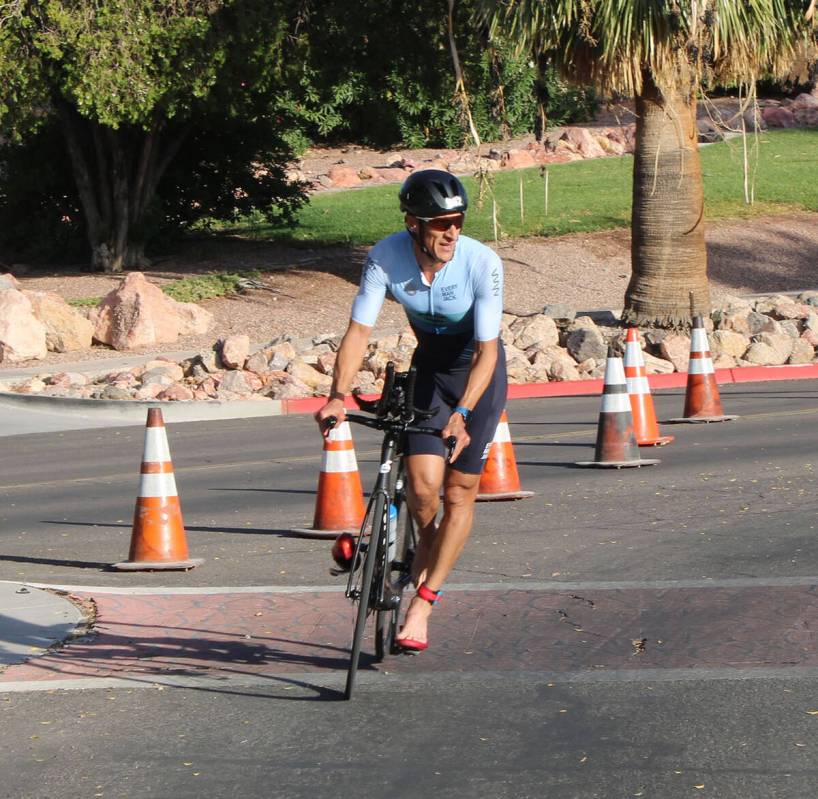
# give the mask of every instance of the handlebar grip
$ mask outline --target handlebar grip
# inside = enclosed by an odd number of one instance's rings
[[[338,421],[337,417],[333,416],[329,416],[324,421],[324,430],[331,430],[337,425]]]
[[[378,404],[377,415],[380,417],[386,415],[389,407],[390,396],[394,385],[395,371],[395,362],[389,361],[386,366],[384,381],[381,397]]]
[[[414,414],[414,397],[417,372],[416,367],[412,366],[408,371],[407,379],[404,398],[404,418],[409,419],[413,418]]]

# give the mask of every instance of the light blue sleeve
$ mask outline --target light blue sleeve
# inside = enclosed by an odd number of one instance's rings
[[[479,341],[489,341],[499,337],[503,310],[503,268],[501,259],[493,251],[477,272],[474,289],[475,298],[474,311],[474,323],[475,339]]]
[[[383,269],[370,257],[366,262],[363,271],[359,290],[352,305],[351,320],[370,327],[374,326],[385,298],[387,284],[386,275]]]

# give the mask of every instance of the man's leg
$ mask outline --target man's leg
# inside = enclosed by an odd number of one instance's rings
[[[440,495],[444,477],[445,463],[443,458],[432,454],[405,455],[404,462],[406,467],[408,498],[410,508],[414,519],[419,540],[413,563],[412,574],[413,581],[417,586],[425,577],[425,572],[428,556],[437,532],[436,518],[440,505]]]
[[[471,531],[474,511],[474,503],[478,490],[480,475],[466,474],[449,468],[444,475],[444,514],[429,547],[425,547],[425,584],[432,590],[440,590],[460,555]],[[427,601],[414,597],[408,609],[404,624],[397,641],[405,638],[421,642],[427,641],[427,622],[432,607]],[[431,497],[427,495],[425,504],[421,501],[421,506],[428,512],[431,507]],[[420,515],[420,522],[429,517]],[[419,479],[414,485],[423,485]],[[436,456],[412,456],[419,458]],[[435,521],[432,515],[431,524]]]

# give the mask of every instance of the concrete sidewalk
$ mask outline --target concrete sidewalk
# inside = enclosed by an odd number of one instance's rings
[[[33,657],[44,654],[50,647],[68,637],[84,619],[79,607],[58,593],[16,583],[0,582],[0,667],[22,663]]]

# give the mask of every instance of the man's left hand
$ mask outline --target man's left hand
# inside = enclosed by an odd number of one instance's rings
[[[466,428],[464,417],[459,413],[453,413],[442,432],[442,437],[444,440],[450,437],[456,438],[456,444],[454,448],[450,463],[454,463],[457,459],[462,451],[468,446],[471,440]]]

